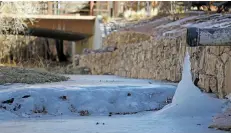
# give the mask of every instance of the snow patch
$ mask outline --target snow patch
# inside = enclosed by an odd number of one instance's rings
[[[80,115],[82,111],[87,111],[91,115],[107,115],[111,112],[115,113],[138,112],[149,110],[157,110],[163,108],[167,103],[168,105],[167,99],[172,99],[175,92],[176,87],[172,85],[168,85],[161,83],[152,83],[145,80],[141,80],[125,79],[116,77],[111,77],[110,79],[108,75],[105,79],[101,76],[93,76],[91,79],[90,76],[85,79],[83,75],[83,77],[72,77],[70,81],[60,83],[56,83],[35,85],[24,85],[22,84],[6,86],[0,86],[2,89],[0,92],[0,101],[4,101],[11,100],[13,97],[13,102],[9,103],[10,102],[2,103],[1,105],[3,109],[21,117],[38,117],[45,116],[74,115]]]

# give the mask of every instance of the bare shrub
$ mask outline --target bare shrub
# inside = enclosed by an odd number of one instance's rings
[[[19,32],[23,31],[27,26],[28,19],[31,24],[34,20],[33,18],[26,18],[27,15],[36,14],[40,13],[39,12],[39,4],[36,2],[26,2],[20,1],[22,2],[2,2],[0,6],[1,17],[0,22],[0,32],[1,32],[5,34],[9,33],[7,31],[11,30],[12,32],[16,34]]]
[[[24,1],[16,2],[8,2],[4,1],[6,2],[1,2],[0,7],[0,13],[1,11],[0,20],[0,43],[1,41],[0,48],[0,59],[1,59],[8,54],[9,54],[10,49],[14,48],[18,43],[18,40],[22,41],[23,40],[24,42],[24,36],[21,36],[9,35],[12,34],[12,33],[17,35],[19,32],[23,32],[26,27],[27,29],[27,24],[29,23],[33,23],[35,20],[31,18],[30,19],[26,18],[27,15],[36,14],[38,14],[40,10],[39,3],[40,2],[28,2]]]

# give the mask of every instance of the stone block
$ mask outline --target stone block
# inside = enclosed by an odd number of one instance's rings
[[[229,54],[227,53],[223,53],[221,56],[221,61],[222,59],[223,63],[226,63],[229,58]]]
[[[199,77],[198,87],[199,87],[207,92],[210,92],[209,85],[210,76],[204,74],[200,74]]]
[[[208,54],[208,52],[205,56],[205,70],[206,74],[211,75],[216,75],[216,69],[217,57],[215,55],[211,54]]]
[[[227,94],[231,93],[231,59],[229,58],[230,59],[226,62],[225,67],[224,77],[225,76],[224,78],[225,82],[224,88],[226,93]]]

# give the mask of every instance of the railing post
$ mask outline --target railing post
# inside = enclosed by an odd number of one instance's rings
[[[90,15],[93,16],[93,11],[94,5],[94,1],[90,1]]]
[[[118,5],[119,1],[113,1],[113,16],[115,16],[113,17],[118,16]]]
[[[53,14],[53,3],[54,2],[50,1],[48,3],[48,14],[51,15]]]

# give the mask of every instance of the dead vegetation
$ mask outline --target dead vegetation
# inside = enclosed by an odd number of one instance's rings
[[[25,36],[17,36],[18,32],[23,32],[25,28],[26,28],[28,23],[32,23],[36,20],[32,19],[26,19],[22,17],[18,18],[9,17],[9,14],[14,15],[25,16],[31,14],[38,14],[40,10],[39,3],[40,2],[1,2],[0,7],[1,16],[0,23],[0,39],[1,43],[0,52],[0,58],[1,60],[5,58],[6,57],[10,57],[10,52],[14,51],[17,47],[17,46],[21,45],[23,47],[22,45],[28,44],[28,43],[32,38],[29,39]],[[0,67],[0,78],[1,76],[0,84],[13,83],[26,83],[31,84],[36,83],[55,82],[64,81],[68,80],[68,78],[63,76],[61,76],[44,71],[33,69],[25,69],[25,68],[6,66],[4,65]],[[16,66],[17,66],[17,64],[13,62],[8,62],[10,63]],[[10,35],[12,34],[17,34],[15,35]]]
[[[26,28],[28,23],[32,23],[36,20],[32,19],[27,19],[22,17],[18,18],[9,17],[9,14],[13,15],[17,15],[24,16],[31,14],[38,14],[39,12],[39,6],[38,2],[6,2],[6,1],[0,3],[0,13],[1,11],[0,20],[0,40],[1,44],[0,51],[0,59],[1,59],[8,55],[11,49],[13,49],[18,45],[20,40],[26,39],[26,37],[18,37],[20,36],[10,35],[12,34],[16,34],[16,35],[20,32],[23,32],[25,28]]]
[[[106,46],[114,46],[119,47],[120,45],[131,44],[138,43],[152,39],[151,38],[151,36],[147,34],[136,32],[128,31],[124,31],[122,32],[114,32],[107,36],[103,41],[103,45]]]
[[[90,114],[88,110],[82,110],[78,112],[80,116],[89,116]]]
[[[9,14],[13,15],[17,15],[24,16],[31,14],[38,14],[39,12],[39,6],[38,2],[1,2],[0,7],[0,13],[1,11],[0,20],[0,32],[1,48],[0,46],[1,54],[2,54],[0,57],[1,58],[8,54],[10,50],[10,49],[14,48],[17,44],[17,40],[21,38],[17,36],[12,36],[11,34],[16,34],[16,35],[20,32],[23,32],[25,28],[26,28],[28,23],[32,23],[36,20],[32,19],[27,19],[22,17],[18,18],[9,17]]]
[[[32,112],[36,114],[47,114],[48,113],[45,106],[42,106],[42,108],[40,108],[36,106],[35,106],[34,110]]]
[[[12,83],[25,83],[30,84],[41,83],[52,82],[56,82],[65,81],[69,79],[68,77],[63,76],[55,74],[50,73],[50,72],[38,70],[30,69],[15,67],[6,67],[1,66],[0,69],[0,86],[1,84]]]

